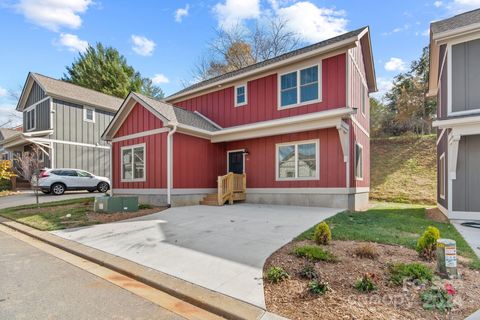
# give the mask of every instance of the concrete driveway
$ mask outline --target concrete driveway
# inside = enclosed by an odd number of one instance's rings
[[[243,204],[236,204],[231,206],[216,207],[204,206],[195,206],[171,208],[162,212],[143,217],[108,224],[51,232],[57,235],[136,262],[196,284],[253,304],[260,307],[265,308],[263,289],[262,270],[265,260],[276,250],[313,225],[337,213],[343,209]]]
[[[18,194],[8,196],[0,197],[0,209],[18,206],[22,205],[35,204],[36,200],[35,195],[33,191],[22,191]],[[95,196],[99,196],[104,195],[98,192],[92,193],[80,191],[76,192],[67,192],[63,195],[59,196],[49,195],[44,194],[40,192],[39,195],[39,202],[42,203],[58,201],[79,198],[91,197]]]

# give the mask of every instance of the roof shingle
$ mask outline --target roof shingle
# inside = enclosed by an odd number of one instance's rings
[[[435,22],[431,23],[431,30],[433,34],[438,33],[456,29],[480,22],[480,9],[474,10],[457,15],[450,18]]]

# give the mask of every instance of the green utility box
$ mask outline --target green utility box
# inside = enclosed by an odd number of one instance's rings
[[[119,212],[133,212],[138,211],[138,197],[133,196],[112,197],[108,196],[95,197],[94,208],[94,212],[104,212],[108,213]]]

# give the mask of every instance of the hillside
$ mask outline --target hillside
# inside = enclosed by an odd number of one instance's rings
[[[429,135],[427,136],[411,136],[374,139],[371,140],[371,186],[370,199],[395,202],[416,203],[435,204],[436,200],[436,135]]]

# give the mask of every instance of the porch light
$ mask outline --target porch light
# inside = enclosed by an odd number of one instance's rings
[[[358,110],[358,107],[353,107],[352,109],[354,114],[357,114]]]

